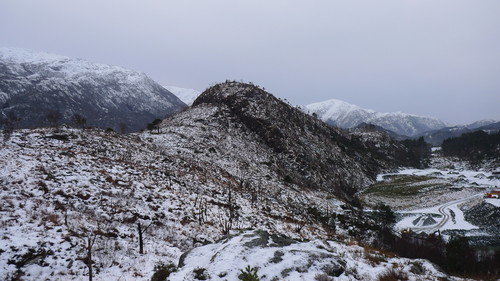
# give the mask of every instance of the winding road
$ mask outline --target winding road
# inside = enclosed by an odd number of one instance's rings
[[[436,224],[430,225],[428,226],[410,227],[411,230],[417,233],[423,232],[428,233],[433,233],[437,231],[445,225],[450,219],[450,213],[445,211],[450,207],[450,206],[459,204],[473,199],[477,197],[481,197],[483,195],[481,194],[477,194],[466,198],[448,202],[440,206],[439,205],[438,212],[442,215],[442,219]]]

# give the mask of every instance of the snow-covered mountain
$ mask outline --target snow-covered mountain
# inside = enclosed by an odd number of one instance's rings
[[[451,138],[459,137],[464,134],[473,132],[481,130],[486,132],[490,134],[498,132],[500,129],[500,122],[493,120],[482,120],[466,125],[449,127],[445,127],[437,130],[428,131],[418,135],[424,137],[425,141],[431,144],[436,146],[441,145],[444,140]]]
[[[434,130],[442,128],[447,125],[440,120],[429,117],[425,117],[398,112],[394,113],[382,113],[367,109],[339,100],[332,99],[325,101],[304,106],[304,110],[312,114],[316,114],[318,118],[331,125],[343,128],[351,128],[363,123],[373,124],[394,132],[400,135],[410,136],[415,136],[426,131]]]
[[[486,127],[495,123],[496,123],[500,122],[499,120],[489,119],[483,119],[485,120],[480,120],[472,123],[470,124],[465,125],[465,127],[472,130],[477,129],[482,127]]]
[[[173,86],[164,86],[166,89],[175,95],[186,104],[191,106],[195,99],[199,96],[201,92],[197,90],[194,89],[184,88]]]
[[[92,63],[84,60],[23,49],[7,48],[0,48],[0,117],[5,117],[10,111],[22,119],[15,126],[22,128],[45,126],[48,124],[46,117],[49,112],[61,112],[63,122],[69,123],[73,114],[78,114],[86,118],[88,126],[93,126],[118,129],[126,127],[126,131],[135,131],[145,128],[146,124],[157,118],[163,118],[181,110],[186,105],[170,92],[142,73],[114,66]]]

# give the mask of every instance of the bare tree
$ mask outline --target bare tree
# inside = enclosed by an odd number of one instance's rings
[[[50,126],[56,129],[59,129],[60,124],[63,117],[62,113],[56,110],[52,110],[48,112],[46,116],[48,123],[49,121]]]
[[[71,119],[73,123],[76,127],[80,127],[82,130],[84,129],[87,122],[86,118],[81,115],[77,113],[75,113],[72,117]]]
[[[125,134],[127,131],[128,127],[126,123],[125,122],[121,122],[118,124],[119,130],[119,131],[121,134]]]
[[[228,210],[226,212],[226,216],[222,220],[223,233],[224,235],[228,235],[231,229],[233,228],[234,222],[238,217],[237,206],[233,197],[231,188],[228,188],[228,193],[227,206]]]
[[[84,241],[84,247],[86,252],[86,256],[85,257],[81,259],[85,264],[88,268],[89,272],[89,281],[93,281],[93,262],[94,264],[92,257],[93,248],[95,244],[97,237],[100,232],[100,230],[99,229],[92,231],[84,229],[81,230],[87,233],[79,238]]]
[[[14,112],[8,112],[5,118],[0,119],[0,124],[3,129],[3,139],[4,143],[8,141],[11,137],[12,133],[13,133],[17,123],[21,120],[20,119]]]
[[[200,191],[202,189],[198,189],[194,204],[194,212],[194,216],[198,218],[197,219],[200,226],[204,223],[207,216],[207,204],[206,200],[203,195]]]
[[[144,254],[143,245],[144,245],[143,240],[143,235],[152,224],[152,222],[151,222],[146,226],[144,226],[139,220],[137,223],[138,228],[139,240],[139,252],[140,254]]]

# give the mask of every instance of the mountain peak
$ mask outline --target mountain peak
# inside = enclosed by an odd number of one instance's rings
[[[163,118],[181,110],[185,105],[176,97],[143,73],[115,66],[94,63],[83,60],[24,49],[8,48],[0,48],[0,117],[10,112],[22,118],[17,125],[20,128],[27,128],[47,126],[46,116],[48,112],[57,111],[62,115],[62,122],[70,123],[73,115],[78,114],[86,118],[89,126],[117,129],[127,127],[127,131],[137,131],[144,128],[146,124],[156,118]]]
[[[482,120],[481,120],[474,122],[470,124],[465,125],[466,128],[471,129],[476,129],[485,126],[495,123],[499,122],[498,120],[490,119],[484,119]]]
[[[191,106],[195,99],[199,96],[201,92],[197,90],[188,88],[184,88],[175,86],[164,86],[165,90],[166,89],[175,95],[186,104]]]
[[[117,66],[90,62],[84,59],[72,58],[66,56],[36,51],[27,49],[15,48],[10,48],[0,47],[0,60],[11,64],[24,65],[29,68],[32,74],[58,76],[62,76],[71,78],[84,80],[89,76],[99,76],[105,79],[109,76],[116,75],[120,76],[120,79],[125,79],[133,83],[135,83],[145,79],[149,79],[146,74]]]
[[[377,112],[373,110],[365,109],[340,100],[333,99],[322,102],[310,104],[304,107],[307,112],[316,113],[320,119],[329,124],[343,128],[352,128],[362,123],[368,123],[373,124],[394,132],[400,135],[413,136],[417,135],[426,131],[438,129],[445,127],[445,123],[438,119],[400,112],[385,113]]]
[[[315,103],[308,105],[308,107],[313,108],[317,110],[322,110],[330,112],[346,110],[354,110],[363,109],[360,107],[338,99],[330,99],[322,102]],[[370,111],[372,110],[368,110],[366,111]]]
[[[276,168],[276,173],[287,182],[293,183],[303,188],[312,189],[326,190],[346,200],[352,199],[352,195],[360,189],[372,183],[375,174],[382,169],[389,168],[398,161],[391,156],[375,153],[370,144],[364,142],[361,138],[351,136],[348,132],[330,126],[275,97],[260,87],[250,84],[235,82],[225,82],[211,87],[206,90],[196,99],[191,108],[169,119],[165,124],[174,124],[186,122],[189,116],[206,116],[200,122],[211,124],[209,128],[220,128],[216,133],[223,138],[225,130],[231,137],[232,143],[241,144],[246,142],[236,140],[236,135],[251,136],[266,152],[262,152],[262,159],[270,159],[260,162],[265,162]],[[245,152],[251,147],[246,144],[236,148],[239,154],[251,154]],[[403,148],[389,142],[392,151],[401,151],[404,155]],[[210,129],[203,129],[202,134]]]
[[[0,59],[5,60],[28,63],[40,63],[49,62],[70,60],[70,58],[65,56],[53,54],[42,52],[38,52],[33,50],[20,48],[0,47]]]
[[[226,81],[226,82],[217,84],[207,89],[203,92],[200,95],[193,103],[193,106],[203,103],[216,103],[233,104],[237,101],[244,101],[249,102],[250,100],[257,101],[270,98],[272,95],[266,92],[262,89],[255,85],[249,83],[235,82]]]

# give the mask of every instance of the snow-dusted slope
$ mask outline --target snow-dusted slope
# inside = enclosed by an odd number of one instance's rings
[[[398,112],[394,113],[382,113],[367,109],[339,100],[332,99],[327,101],[306,105],[304,108],[305,112],[314,113],[322,120],[332,125],[344,128],[351,128],[356,126],[361,123],[368,123],[380,126],[386,129],[394,132],[400,135],[413,136],[423,132],[442,128],[446,126],[445,123],[437,119],[429,117],[425,117]]]
[[[391,151],[398,151],[400,155],[406,155],[406,148],[392,142],[388,141],[372,146],[362,138],[354,137],[344,130],[332,127],[292,107],[254,85],[234,82],[226,82],[211,87],[204,91],[194,102],[190,110],[204,107],[208,110],[216,110],[212,118],[206,118],[200,119],[206,122],[213,119],[221,127],[220,131],[227,130],[228,123],[233,123],[240,128],[240,135],[250,132],[256,136],[256,141],[265,145],[267,151],[262,151],[262,156],[286,181],[295,183],[306,188],[319,189],[326,189],[340,197],[349,200],[354,193],[373,182],[376,171],[390,168],[402,163],[392,155]],[[237,151],[242,153],[251,149],[244,143]],[[171,118],[177,121],[184,112]]]
[[[226,280],[218,275],[226,272],[228,281],[233,279],[246,265],[259,266],[261,280],[270,281],[275,276],[291,280],[307,280],[321,274],[339,275],[340,280],[370,280],[395,265],[414,280],[424,280],[430,274],[444,277],[427,262],[419,260],[398,259],[375,250],[354,245],[348,233],[361,218],[354,215],[349,206],[335,199],[326,191],[304,189],[293,183],[287,183],[274,171],[267,155],[251,151],[265,151],[266,147],[256,142],[252,133],[241,134],[237,123],[229,123],[225,134],[217,134],[219,125],[213,119],[218,110],[198,107],[173,117],[170,126],[164,126],[160,134],[115,134],[93,129],[88,130],[62,129],[58,136],[65,140],[56,139],[51,129],[17,130],[0,150],[0,280],[89,280],[86,260],[88,240],[95,238],[92,255],[95,280],[151,280],[157,265],[171,263],[180,270],[168,280],[193,280],[193,269],[205,268],[214,280]],[[345,213],[342,223],[334,217],[335,232],[318,219],[332,213],[340,215]],[[148,228],[144,233],[144,254],[139,253],[138,224]],[[419,263],[427,269],[419,277],[411,273],[411,264]],[[227,233],[240,236],[219,242]],[[181,254],[186,251],[184,266],[180,262]],[[242,231],[258,228],[257,234]],[[269,232],[270,239],[257,239]],[[289,238],[275,239],[277,233]],[[233,266],[221,265],[226,260]],[[301,244],[296,240],[312,240]],[[239,149],[246,144],[247,150]]]
[[[471,123],[472,124],[467,124],[465,127],[472,130],[480,128],[486,126],[496,123],[500,122],[499,120],[489,119],[484,119]]]
[[[164,86],[166,89],[175,95],[187,105],[191,105],[201,92],[197,90],[193,89],[184,88],[173,86]]]
[[[163,118],[184,108],[185,104],[171,93],[149,78],[145,74],[115,66],[93,63],[83,60],[22,49],[6,48],[0,48],[0,116],[5,116],[8,112],[12,112],[21,118],[18,127],[35,127],[47,125],[46,116],[49,111],[59,111],[63,116],[63,121],[68,122],[74,114],[80,114],[88,120],[86,125],[119,129],[121,123],[125,124],[128,130],[136,131],[143,128],[155,118]]]
[[[447,276],[440,272],[430,263],[424,260],[418,261],[402,258],[388,256],[378,251],[358,246],[347,246],[339,242],[315,240],[307,242],[299,242],[261,231],[246,231],[241,234],[217,243],[199,247],[188,253],[183,259],[183,266],[169,277],[171,281],[194,280],[201,276],[200,272],[210,280],[218,281],[231,280],[240,280],[238,276],[246,267],[253,268],[261,281],[280,280],[300,281],[305,280],[378,280],[379,276],[389,271],[395,264],[399,265],[398,271],[409,280],[433,280],[437,278],[443,278]],[[423,269],[421,274],[412,273],[412,266],[418,262]]]
[[[427,262],[397,259],[375,250],[354,245],[353,238],[369,243],[376,235],[375,221],[338,197],[348,200],[351,192],[371,182],[370,175],[394,164],[394,159],[384,156],[383,149],[398,150],[389,140],[377,141],[370,132],[360,136],[332,127],[282,102],[255,86],[241,83],[226,83],[209,88],[195,101],[195,105],[164,120],[158,130],[134,134],[117,134],[96,129],[82,130],[63,128],[57,133],[51,129],[16,130],[3,141],[0,156],[0,280],[88,280],[88,264],[94,269],[95,280],[150,280],[157,265],[173,263],[180,271],[170,280],[193,280],[193,268],[204,267],[214,281],[224,274],[217,267],[223,260],[233,257],[234,267],[225,269],[229,281],[245,266],[245,255],[268,257],[273,254],[273,264],[262,259],[250,266],[260,266],[259,272],[267,274],[259,280],[275,280],[274,276],[288,280],[308,280],[318,274],[337,275],[344,280],[371,280],[397,263],[397,268],[416,280],[434,272]],[[257,234],[269,233],[272,237],[246,252],[247,243],[258,239],[247,229],[254,229]],[[411,263],[425,264],[426,271],[417,276],[410,273]],[[286,236],[281,242],[293,240],[289,246],[271,243],[278,234]],[[139,252],[139,224],[143,229],[144,253]],[[91,248],[92,262],[88,262],[88,242],[95,238],[95,244]],[[242,234],[228,243],[215,241]],[[320,240],[331,240],[322,247]],[[373,145],[367,146],[368,138]]]

